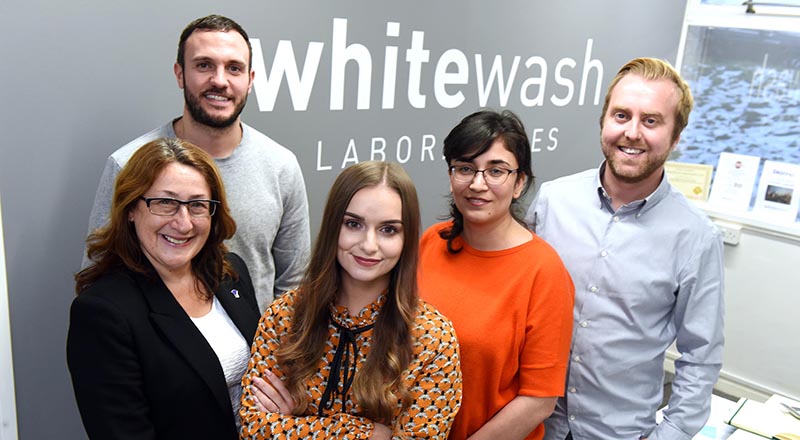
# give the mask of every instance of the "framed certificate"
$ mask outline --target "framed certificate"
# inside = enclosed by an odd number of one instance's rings
[[[701,201],[706,201],[708,197],[713,170],[712,165],[683,163],[670,161],[665,163],[665,170],[670,183],[682,192],[689,199]]]

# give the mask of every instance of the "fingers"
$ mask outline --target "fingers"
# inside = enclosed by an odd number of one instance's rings
[[[259,377],[254,377],[252,381],[252,391],[255,401],[257,409],[262,412],[279,412],[279,408],[272,401],[262,390],[269,388],[269,385],[264,380]]]
[[[258,377],[254,377],[252,383],[252,392],[256,399],[256,407],[263,412],[270,412],[288,415],[292,414],[295,404],[288,390],[283,384],[280,378],[268,371],[265,371],[264,378]]]
[[[278,406],[291,412],[294,408],[295,404],[289,391],[284,385],[282,380],[273,374],[270,370],[265,371],[265,376],[268,380],[274,391],[278,394],[275,396],[270,395],[270,397]]]

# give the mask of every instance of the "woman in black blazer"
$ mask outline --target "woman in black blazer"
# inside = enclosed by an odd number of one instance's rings
[[[174,139],[159,139],[140,147],[117,177],[109,224],[88,236],[88,254],[93,264],[75,275],[77,296],[72,303],[67,348],[67,359],[82,420],[90,439],[152,439],[163,438],[238,439],[237,416],[241,391],[240,380],[249,357],[249,348],[260,316],[248,271],[240,257],[227,252],[223,240],[232,237],[236,226],[228,210],[221,178],[210,156],[190,143]]]

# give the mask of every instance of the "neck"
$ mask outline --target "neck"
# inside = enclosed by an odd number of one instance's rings
[[[519,245],[531,240],[532,237],[529,231],[515,220],[509,211],[507,216],[496,222],[484,224],[464,223],[464,228],[461,234],[464,241],[470,246],[478,250],[487,251],[492,251],[508,249]]]
[[[601,178],[601,182],[605,190],[611,199],[612,206],[615,211],[622,206],[638,200],[641,200],[653,193],[658,188],[664,172],[663,167],[657,170],[643,180],[634,183],[622,181],[612,174],[607,163]]]
[[[360,282],[343,280],[342,287],[337,294],[336,301],[337,306],[347,307],[349,315],[354,316],[358,315],[360,311],[377,300],[381,293],[387,289],[388,285],[388,280],[379,282]]]
[[[243,135],[241,125],[239,119],[228,127],[222,128],[214,128],[197,122],[192,118],[187,109],[184,109],[183,117],[173,122],[173,127],[177,137],[190,142],[196,145],[210,154],[213,158],[217,159],[229,157],[240,143]]]
[[[180,274],[174,273],[159,275],[164,283],[180,305],[187,314],[192,317],[200,317],[206,315],[210,309],[212,298],[209,298],[202,283],[198,283],[196,277],[190,272],[187,274]]]

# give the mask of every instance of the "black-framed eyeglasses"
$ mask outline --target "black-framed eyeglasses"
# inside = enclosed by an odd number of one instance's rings
[[[449,168],[450,174],[454,180],[463,183],[471,183],[477,174],[481,173],[486,183],[490,185],[503,185],[507,180],[509,175],[519,171],[519,169],[509,169],[501,167],[493,167],[485,169],[477,169],[468,165],[454,165]]]
[[[220,202],[216,200],[203,199],[183,200],[172,198],[165,198],[157,197],[149,198],[141,196],[140,198],[145,201],[150,213],[159,216],[171,216],[176,214],[179,210],[181,205],[186,205],[188,213],[194,217],[209,217],[214,215],[217,206]]]

